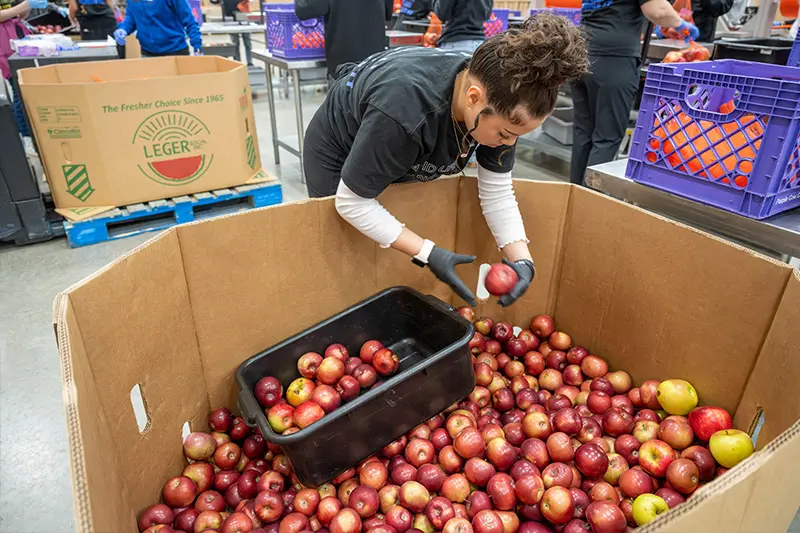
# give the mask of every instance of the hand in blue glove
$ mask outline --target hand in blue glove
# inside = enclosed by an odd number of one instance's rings
[[[683,19],[681,23],[676,29],[677,32],[684,37],[685,42],[694,41],[699,38],[699,29],[695,25],[688,22]]]
[[[113,36],[116,42],[119,46],[125,46],[125,39],[127,35],[126,31],[120,28],[119,28],[114,32]]]
[[[663,39],[664,37],[661,27],[662,26],[656,26],[655,31],[656,37],[659,39]]]
[[[48,4],[48,0],[28,0],[28,2],[29,6],[33,9],[44,9],[46,8]]]
[[[69,11],[67,8],[63,7],[57,7],[56,9],[58,13],[64,17],[69,17]]]

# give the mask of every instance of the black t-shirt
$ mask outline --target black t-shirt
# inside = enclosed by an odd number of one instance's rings
[[[481,40],[485,39],[484,23],[490,18],[492,12],[493,0],[438,0],[432,4],[434,11],[444,24],[444,29],[438,41],[439,44],[457,42],[467,40]]]
[[[645,20],[640,7],[649,0],[583,0],[581,15],[581,25],[587,31],[590,55],[609,56],[641,57],[641,37]]]
[[[394,49],[374,55],[358,65],[343,66],[337,73],[339,78],[331,87],[327,98],[319,112],[325,117],[322,128],[328,140],[316,147],[328,161],[343,161],[341,175],[346,185],[358,195],[367,198],[375,198],[390,184],[403,181],[431,181],[443,175],[458,173],[463,169],[475,148],[470,136],[462,145],[463,134],[457,138],[456,127],[451,112],[452,94],[457,74],[466,68],[470,55],[460,52],[412,47]],[[515,160],[515,146],[493,148],[479,145],[476,158],[483,167],[496,172],[510,172]],[[465,124],[459,124],[461,132],[469,131]]]

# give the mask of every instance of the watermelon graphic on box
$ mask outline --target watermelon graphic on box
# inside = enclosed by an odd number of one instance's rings
[[[203,176],[213,163],[213,154],[203,153],[210,131],[200,119],[186,111],[163,111],[153,114],[141,123],[134,134],[133,144],[141,149],[146,162],[137,165],[142,174],[154,181],[163,185],[172,186],[182,185],[193,182]]]

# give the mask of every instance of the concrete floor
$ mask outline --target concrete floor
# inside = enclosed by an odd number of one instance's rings
[[[69,471],[59,363],[51,322],[51,305],[56,294],[152,236],[152,233],[79,249],[70,249],[63,238],[44,243],[22,247],[0,244],[0,376],[0,533],[66,533],[74,530],[71,483]],[[266,95],[262,94],[255,101],[256,119],[264,165],[281,179],[286,202],[306,198],[305,187],[301,184],[297,159],[285,152],[281,154],[283,165],[276,167],[273,156]],[[567,169],[561,162],[521,150],[521,158],[515,171],[516,177],[534,179],[563,179]],[[277,102],[277,123],[282,135],[291,134],[295,129],[293,100],[279,96]],[[310,118],[324,96],[311,88],[302,91],[306,121]],[[796,522],[794,532],[800,533],[800,523]]]

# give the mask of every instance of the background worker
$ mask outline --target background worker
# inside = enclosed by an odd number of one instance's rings
[[[117,24],[113,9],[113,0],[68,0],[69,16],[70,20],[77,21],[80,28],[81,39],[85,41],[98,40],[105,40],[115,32]]]
[[[348,63],[357,63],[376,53],[384,50],[386,45],[386,23],[391,17],[393,5],[392,0],[297,0],[295,4],[296,15],[302,20],[324,17],[326,59],[329,78],[333,79],[339,66]]]
[[[392,183],[410,181],[425,182],[462,171],[471,155],[477,152],[479,196],[485,220],[506,260],[520,277],[517,286],[499,302],[509,306],[526,291],[534,275],[534,267],[511,179],[517,139],[538,127],[554,109],[559,86],[588,69],[586,45],[580,29],[549,13],[531,17],[522,30],[514,29],[488,40],[472,55],[434,48],[402,47],[377,54],[359,64],[343,69],[308,127],[305,138],[303,159],[310,198],[335,195],[336,210],[344,219],[383,248],[390,247],[409,255],[418,266],[428,266],[438,279],[448,284],[463,300],[474,305],[474,296],[454,271],[457,265],[474,261],[474,257],[458,255],[440,247],[406,227],[378,203],[377,197]]]
[[[570,179],[572,183],[583,184],[586,167],[614,160],[626,130],[630,112],[638,91],[640,76],[641,39],[645,18],[658,26],[675,29],[689,39],[698,39],[698,31],[695,26],[682,20],[667,0],[582,0],[581,24],[587,35],[591,67],[589,73],[585,74],[573,83],[572,94],[574,109],[574,129]]]
[[[717,19],[730,11],[734,4],[734,0],[694,0],[692,3],[692,18],[699,31],[698,41],[712,43],[715,38]]]
[[[28,15],[32,7],[39,8],[43,8],[47,6],[47,0],[24,0],[16,4],[11,0],[0,0],[0,73],[5,81],[11,79],[11,71],[9,66],[8,59],[14,52],[11,48],[11,40],[22,38],[30,32],[22,22]]]
[[[406,21],[421,20],[426,18],[432,9],[432,0],[403,0],[399,13],[393,28],[395,30],[405,31],[405,26],[402,22]]]
[[[127,4],[125,18],[114,33],[114,38],[119,46],[124,46],[126,36],[136,31],[143,58],[175,55],[190,55],[190,50],[186,43],[188,34],[194,55],[202,55],[202,36],[197,22],[187,0],[130,0]]]
[[[248,32],[243,34],[233,33],[230,36],[235,49],[234,56],[235,61],[241,61],[240,44],[240,40],[244,43],[246,63],[248,66],[252,66],[252,41],[251,36]],[[223,20],[228,17],[235,21],[235,15],[242,12],[239,8],[240,0],[222,0],[222,8]]]
[[[438,47],[446,49],[463,51],[471,53],[477,49],[486,39],[485,35],[484,24],[490,18],[493,7],[493,0],[433,0],[433,11],[441,20],[444,25],[444,29],[438,41]]]

